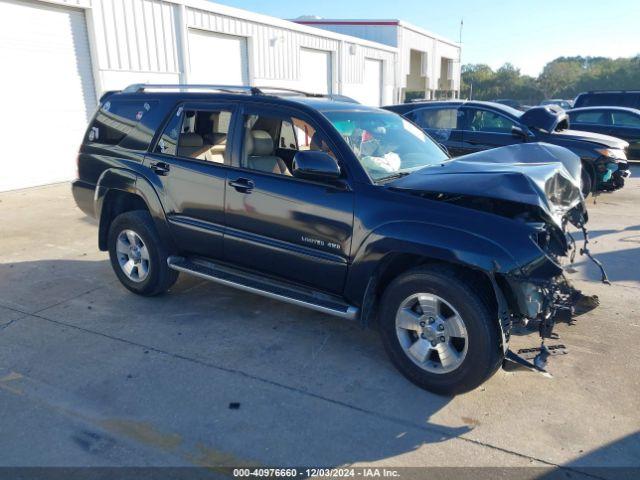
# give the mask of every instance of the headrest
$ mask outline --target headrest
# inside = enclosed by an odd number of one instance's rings
[[[183,133],[179,136],[178,147],[203,147],[203,140],[202,136],[196,133],[190,132],[188,133]]]
[[[317,131],[312,137],[309,145],[309,149],[312,150],[317,151],[322,150],[322,140],[321,136]]]
[[[272,138],[267,131],[259,130],[254,130],[250,132],[248,141],[246,146],[248,155],[263,156],[272,155],[274,150],[274,143]]]

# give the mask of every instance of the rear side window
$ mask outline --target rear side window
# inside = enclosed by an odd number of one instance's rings
[[[227,139],[231,124],[232,114],[231,110],[217,109],[196,110],[179,107],[167,124],[155,148],[156,153],[223,164],[227,161]]]
[[[131,150],[146,151],[148,148],[154,133],[153,129],[145,122],[145,117],[151,117],[158,105],[158,101],[145,101],[139,100],[135,101],[114,99],[104,102],[97,113],[85,137],[85,143],[118,146]]]
[[[456,108],[437,109],[433,108],[426,108],[413,111],[409,116],[409,118],[421,127],[427,129],[457,129],[458,109]]]

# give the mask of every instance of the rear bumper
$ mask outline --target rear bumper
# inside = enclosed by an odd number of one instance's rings
[[[95,185],[76,179],[78,180],[73,181],[71,185],[73,197],[78,207],[88,216],[95,217],[94,204]]]

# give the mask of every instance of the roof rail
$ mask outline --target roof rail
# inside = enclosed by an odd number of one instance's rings
[[[254,87],[264,94],[268,94],[268,92],[282,92],[285,94],[298,95],[308,97],[323,97],[327,94],[313,93],[307,92],[300,90],[282,87],[258,86],[259,87]]]
[[[244,93],[254,95],[260,95],[264,94],[261,90],[255,87],[240,85],[224,85],[202,84],[132,84],[126,87],[122,92],[131,93],[141,93],[152,90],[173,90],[182,91],[205,90],[209,90],[226,93]]]

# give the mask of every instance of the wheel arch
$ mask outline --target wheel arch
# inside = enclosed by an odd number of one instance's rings
[[[173,241],[167,224],[165,212],[159,197],[155,189],[147,179],[140,175],[124,169],[108,169],[100,176],[95,193],[94,206],[96,217],[99,221],[98,245],[100,250],[106,251],[108,232],[112,221],[122,213],[134,210],[145,210],[149,212],[160,235],[173,247]]]
[[[361,247],[353,263],[347,283],[346,296],[353,302],[361,306],[360,320],[364,326],[374,324],[377,315],[378,303],[385,289],[394,278],[414,268],[426,266],[443,267],[455,274],[466,277],[490,303],[491,307],[497,312],[505,309],[504,298],[509,295],[503,292],[504,285],[495,279],[514,268],[515,262],[506,251],[491,241],[467,232],[434,225],[415,224],[415,229],[406,228],[407,224],[386,226],[384,234],[380,231],[370,236],[372,240]],[[405,234],[411,230],[411,239]]]

